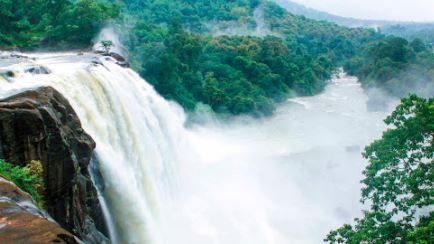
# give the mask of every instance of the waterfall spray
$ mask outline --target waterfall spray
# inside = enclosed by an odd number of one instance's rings
[[[95,160],[92,164],[91,172],[99,172],[101,177],[94,180],[99,190],[109,227],[112,243],[199,244],[205,243],[228,244],[258,244],[319,243],[329,230],[349,221],[360,212],[359,195],[361,172],[366,163],[360,154],[361,148],[379,135],[384,128],[382,123],[385,113],[370,113],[366,107],[367,98],[356,79],[349,77],[342,77],[331,82],[324,93],[316,96],[293,99],[281,105],[274,116],[260,120],[249,118],[235,118],[224,123],[209,123],[184,127],[186,115],[177,104],[165,100],[134,71],[120,67],[109,57],[102,57],[92,54],[63,53],[59,54],[34,54],[35,61],[31,59],[14,64],[8,63],[2,65],[5,72],[13,72],[13,77],[0,77],[0,98],[40,86],[52,86],[68,99],[82,121],[83,127],[96,141]],[[30,74],[23,71],[30,65],[40,65],[48,68],[52,72],[48,74]]]

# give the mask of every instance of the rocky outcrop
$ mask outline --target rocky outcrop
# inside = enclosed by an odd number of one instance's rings
[[[79,243],[71,233],[63,229],[57,224],[49,220],[45,213],[39,210],[29,194],[25,193],[12,183],[1,177],[0,178],[0,243],[33,243],[37,244],[42,243],[60,243],[77,244]]]
[[[116,64],[117,64],[122,67],[127,68],[131,67],[127,59],[121,55],[117,53],[113,52],[103,52],[101,53],[103,56],[112,57]]]
[[[29,67],[25,68],[25,73],[34,74],[34,75],[41,74],[50,74],[51,72],[51,70],[46,67],[45,67],[41,65],[30,65]]]
[[[0,153],[7,162],[23,166],[32,160],[37,160],[43,163],[45,190],[44,198],[46,211],[65,229],[89,243],[102,243],[107,242],[107,233],[101,208],[96,192],[89,175],[88,166],[91,159],[95,143],[92,139],[82,128],[79,119],[67,100],[58,92],[49,86],[31,91],[27,91],[0,101]]]

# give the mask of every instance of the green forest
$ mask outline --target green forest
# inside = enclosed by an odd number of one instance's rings
[[[434,164],[433,160],[434,148],[433,132],[434,128],[434,98],[424,99],[415,95],[411,95],[402,99],[400,104],[391,115],[386,118],[385,122],[389,127],[380,138],[365,148],[363,155],[370,163],[363,172],[364,176],[361,201],[371,206],[363,213],[363,217],[355,219],[353,225],[347,224],[336,230],[331,231],[324,241],[331,243],[347,243],[351,244],[364,243],[434,243],[434,213],[432,209],[434,202],[433,184],[434,180]]]
[[[275,104],[291,96],[303,96],[314,95],[321,91],[338,67],[343,66],[348,73],[359,77],[365,87],[379,87],[391,94],[398,97],[420,88],[429,87],[433,82],[433,62],[432,48],[418,38],[410,41],[396,37],[387,37],[370,29],[345,27],[323,21],[317,21],[290,14],[275,3],[260,0],[210,1],[125,0],[121,1],[62,0],[54,1],[43,0],[14,2],[5,0],[1,2],[0,48],[29,50],[41,48],[50,49],[88,48],[100,28],[109,20],[129,29],[124,39],[130,53],[129,57],[134,69],[149,82],[167,99],[175,100],[187,110],[193,111],[198,103],[207,104],[217,113],[232,114],[270,115],[273,111]],[[421,89],[429,96],[432,89]],[[235,25],[238,29],[232,30]]]
[[[330,78],[342,67],[350,75],[358,77],[364,89],[379,88],[388,94],[397,98],[403,98],[401,103],[385,121],[390,128],[376,141],[365,149],[364,156],[370,163],[364,172],[362,201],[371,205],[362,218],[329,233],[324,241],[332,243],[433,243],[434,220],[432,212],[420,219],[418,214],[434,204],[432,185],[434,181],[432,157],[434,153],[433,138],[434,100],[430,97],[434,97],[434,60],[433,47],[421,39],[405,39],[400,37],[384,35],[372,29],[343,27],[326,21],[318,21],[291,14],[273,2],[264,0],[108,0],[104,1],[82,0],[0,0],[0,49],[28,51],[43,50],[88,49],[93,45],[92,40],[107,23],[113,23],[128,31],[122,38],[129,52],[129,60],[133,68],[163,96],[178,103],[187,111],[193,112],[200,103],[210,107],[216,114],[264,116],[271,115],[278,103],[292,96],[311,96],[321,92]],[[36,183],[36,178],[0,160],[1,173],[18,182]],[[31,188],[31,192],[37,195],[37,190]]]
[[[22,50],[30,50],[42,47],[49,48],[57,48],[70,49],[88,47],[92,38],[96,35],[100,28],[100,23],[106,19],[118,17],[120,10],[120,6],[116,4],[101,3],[91,0],[80,0],[76,1],[62,0],[37,0],[33,1],[25,0],[2,0],[0,3],[0,48],[12,49],[19,48]]]
[[[275,3],[261,0],[210,1],[204,0],[193,1],[141,0],[103,1],[81,0],[76,1],[62,0],[15,1],[5,0],[0,2],[0,48],[7,49],[33,50],[44,49],[53,50],[86,48],[92,45],[92,40],[108,20],[128,29],[128,34],[123,36],[133,68],[166,98],[176,101],[188,111],[193,111],[198,103],[206,104],[219,114],[235,114],[268,115],[272,113],[276,103],[288,97],[314,95],[321,91],[338,67],[344,66],[346,72],[359,78],[365,87],[379,87],[391,95],[399,97],[418,90],[424,91],[422,96],[433,95],[434,59],[431,46],[419,39],[407,40],[399,37],[385,36],[370,29],[360,28],[348,28],[324,21],[317,21],[289,13]]]
[[[188,110],[193,110],[198,102],[208,105],[215,111],[219,113],[265,115],[272,113],[275,103],[296,95],[303,96],[316,94],[324,88],[326,82],[337,68],[360,51],[360,47],[366,43],[381,38],[374,31],[365,29],[350,29],[326,22],[320,22],[293,15],[272,2],[252,0],[250,1],[198,1],[125,1],[129,13],[138,19],[133,28],[133,32],[129,46],[133,67],[156,88],[158,92],[167,98],[175,100]],[[233,26],[238,26],[243,35],[235,33],[225,34]],[[215,29],[221,30],[222,34],[215,35]],[[136,11],[143,8],[147,11]],[[260,29],[263,24],[266,28]]]
[[[129,13],[137,18],[129,44],[133,66],[140,74],[156,87],[159,92],[167,98],[175,100],[188,110],[193,110],[198,102],[206,104],[219,113],[241,114],[246,113],[259,115],[272,113],[275,103],[294,95],[303,96],[316,94],[322,90],[326,82],[338,67],[344,66],[346,72],[359,78],[365,88],[378,87],[393,96],[400,97],[412,92],[418,92],[425,97],[434,95],[434,76],[432,47],[419,39],[406,40],[398,37],[386,36],[369,29],[344,27],[324,21],[316,21],[290,14],[276,4],[266,1],[250,0],[252,1],[174,1],[124,1]],[[236,32],[230,30],[232,26],[242,26]],[[220,31],[220,35],[215,35],[216,29]]]
[[[347,60],[355,55],[363,44],[381,37],[372,30],[344,28],[331,23],[315,21],[292,15],[274,3],[256,0],[220,1],[151,1],[147,0],[129,1],[53,1],[41,0],[36,4],[27,0],[17,5],[9,1],[1,1],[1,15],[5,15],[5,24],[0,27],[0,46],[11,49],[16,48],[27,50],[42,48],[82,48],[90,45],[91,41],[106,20],[114,19],[122,25],[130,28],[126,41],[134,69],[155,86],[156,90],[165,97],[176,101],[186,109],[192,111],[198,103],[209,105],[216,113],[266,115],[272,113],[275,103],[296,95],[302,96],[315,94],[321,91],[333,72]],[[232,26],[241,26],[247,35],[226,35],[224,30]],[[214,28],[222,29],[223,35],[214,35]],[[266,28],[258,30],[260,24]]]
[[[418,92],[421,96],[429,97],[434,95],[434,55],[431,47],[418,38],[411,41],[402,38],[389,36],[375,42],[369,43],[365,49],[353,58],[345,63],[345,70],[348,74],[357,76],[362,84],[366,87],[379,87],[395,97],[401,97],[406,95],[410,92]]]

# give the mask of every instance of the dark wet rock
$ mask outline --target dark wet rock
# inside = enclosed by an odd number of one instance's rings
[[[105,50],[101,50],[100,49],[92,51],[94,52],[94,53],[103,55],[107,53]]]
[[[1,76],[7,79],[7,78],[11,78],[15,77],[15,73],[11,70],[7,70],[3,71],[0,71],[0,76]]]
[[[63,229],[56,223],[50,221],[44,213],[39,209],[31,198],[30,195],[24,192],[12,183],[0,177],[0,243],[62,243],[75,244],[80,242],[69,232]]]
[[[84,239],[85,239],[87,243],[91,243],[106,244],[110,243],[110,241],[105,235],[98,231],[98,230],[94,222],[91,218],[86,218],[85,230],[86,236]]]
[[[130,65],[126,58],[119,54],[114,52],[109,52],[111,53],[102,53],[103,56],[105,56],[113,58],[116,64],[120,66],[125,68],[129,68],[130,66]]]
[[[16,58],[25,59],[29,59],[29,57],[28,56],[17,53],[13,53],[9,55],[11,56],[9,57]]]
[[[127,61],[123,56],[119,54],[114,52],[110,52],[108,55],[114,58],[116,61],[121,62],[125,62]]]
[[[32,65],[26,68],[25,69],[25,73],[28,73],[36,75],[37,74],[50,74],[51,72],[51,70],[46,67],[39,65]]]
[[[37,59],[33,57],[33,58],[26,55],[20,54],[22,53],[17,53],[13,52],[6,56],[6,58],[11,58],[23,60],[22,59],[32,60],[36,60]]]
[[[121,62],[119,61],[115,63],[122,67],[127,68],[131,67],[130,66],[129,62]]]
[[[100,203],[95,189],[90,178],[88,167],[95,145],[94,141],[82,128],[79,119],[67,100],[58,92],[49,86],[32,91],[27,91],[0,101],[0,149],[7,162],[22,166],[34,159],[42,162],[44,170],[43,176],[46,190],[44,196],[45,208],[50,215],[64,228],[88,243],[96,243],[90,240],[98,240],[107,233]]]
[[[97,58],[93,58],[91,61],[92,64],[96,65],[100,65],[104,66],[102,62]]]

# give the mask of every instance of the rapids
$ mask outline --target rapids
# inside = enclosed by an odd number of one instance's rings
[[[105,206],[105,214],[109,225],[110,237],[114,243],[201,244],[262,244],[317,243],[322,241],[328,231],[352,220],[354,216],[360,216],[362,206],[359,202],[361,173],[367,162],[361,156],[362,148],[380,136],[385,127],[382,122],[387,112],[368,112],[366,104],[368,98],[355,78],[343,76],[333,79],[321,95],[291,99],[280,105],[273,117],[261,119],[242,117],[221,121],[206,115],[205,123],[186,125],[186,115],[177,104],[167,101],[157,94],[154,89],[130,69],[121,68],[112,61],[89,54],[62,53],[58,54],[31,54],[37,59],[11,62],[0,61],[0,69],[13,71],[15,76],[10,78],[0,78],[0,98],[40,86],[52,86],[66,97],[79,115],[85,130],[96,140],[95,163],[104,181],[99,192]],[[53,73],[33,75],[23,72],[29,64],[46,66]],[[97,59],[104,65],[90,64]]]

